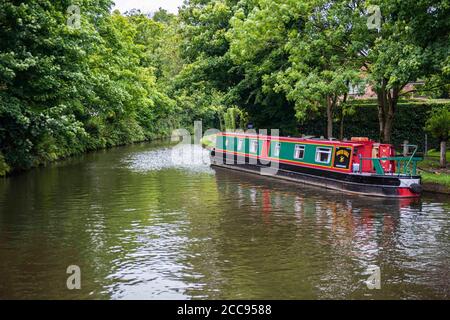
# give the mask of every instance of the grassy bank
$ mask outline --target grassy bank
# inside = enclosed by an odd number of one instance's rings
[[[439,161],[439,150],[430,150],[427,155],[424,161],[420,162],[418,168],[421,175],[423,184],[426,191],[434,191],[439,192],[450,193],[450,169],[448,164],[446,168],[440,168]],[[450,158],[450,149],[446,152],[447,162]]]

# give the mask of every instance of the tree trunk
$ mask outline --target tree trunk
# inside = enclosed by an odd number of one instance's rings
[[[394,119],[400,91],[402,87],[396,86],[393,89],[388,91],[387,94],[387,100],[388,104],[387,113],[385,116],[384,135],[383,143],[391,143],[392,127],[393,127]]]
[[[340,130],[339,139],[342,141],[344,138],[344,128],[345,112],[346,104],[348,95],[345,92],[341,105],[341,113],[340,126]],[[348,80],[346,84],[348,88]]]
[[[379,104],[378,105],[378,111],[379,129],[379,140],[380,142],[383,141],[384,137],[384,122],[385,124],[384,115],[383,106]]]
[[[383,79],[381,88],[377,91],[378,107],[378,113],[380,133],[380,141],[384,143],[391,143],[392,130],[400,91],[404,86],[396,86],[392,89],[387,89],[387,79]]]
[[[386,92],[386,81],[384,78],[382,82],[381,88],[377,90],[378,109],[379,129],[379,141],[383,142],[385,134],[384,135],[385,129],[385,123],[386,107],[387,103]]]
[[[332,138],[333,126],[333,117],[331,97],[328,96],[327,99],[327,137],[328,139]]]
[[[441,141],[440,146],[440,166],[443,168],[447,167],[446,166],[446,141]]]
[[[385,118],[384,129],[383,133],[383,137],[382,142],[385,143],[390,143],[391,141],[392,129],[394,117],[394,114],[392,113],[388,113]]]

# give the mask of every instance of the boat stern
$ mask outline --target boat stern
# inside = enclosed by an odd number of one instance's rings
[[[411,177],[401,177],[399,178],[400,182],[400,184],[398,188],[398,196],[401,197],[418,197],[421,195],[422,191],[421,179],[420,176],[413,176]]]

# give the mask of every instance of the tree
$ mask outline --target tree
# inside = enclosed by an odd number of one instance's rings
[[[280,1],[248,1],[240,1],[230,22],[231,26],[227,33],[227,38],[230,42],[229,54],[236,67],[242,74],[242,79],[233,87],[227,95],[233,103],[238,105],[247,111],[251,120],[255,127],[264,128],[279,128],[282,134],[298,134],[298,122],[295,117],[294,102],[287,99],[285,92],[275,89],[277,74],[285,70],[288,63],[288,56],[285,47],[288,35],[285,24],[295,26],[300,13],[298,9],[289,12],[289,5],[280,5]]]
[[[232,15],[230,1],[194,0],[184,4],[179,13],[179,26],[180,41],[179,45],[180,55],[183,63],[180,72],[170,80],[171,93],[176,96],[185,118],[190,118],[203,121],[205,126],[219,125],[219,110],[225,105],[225,94],[233,83],[233,74],[229,71],[232,67],[231,59],[227,55],[228,43],[225,37],[225,33],[229,26],[229,20]]]
[[[433,110],[430,117],[426,123],[426,130],[430,133],[436,138],[440,140],[440,164],[442,168],[446,168],[446,145],[448,141],[450,134],[450,112],[449,108],[445,107],[438,107]]]
[[[352,31],[351,25],[345,15],[351,15],[352,9],[348,7],[345,1],[310,1],[294,2],[260,0],[255,8],[246,16],[242,11],[238,11],[232,21],[233,28],[229,31],[231,42],[231,54],[236,63],[250,65],[248,69],[255,69],[264,71],[262,87],[265,94],[272,92],[285,95],[288,102],[294,102],[297,118],[302,121],[307,119],[311,112],[324,112],[327,116],[327,137],[333,137],[333,123],[335,111],[346,103],[350,83],[355,85],[361,81],[359,67],[356,59],[358,51],[346,40]]]
[[[198,88],[205,91],[204,97],[208,98],[208,92],[214,92],[222,97],[219,103],[226,108],[235,105],[246,111],[254,126],[260,128],[281,128],[285,134],[294,134],[296,124],[293,104],[286,100],[284,93],[275,92],[272,85],[265,85],[264,78],[280,68],[286,60],[281,49],[272,53],[268,50],[260,54],[252,55],[256,50],[255,46],[248,51],[249,60],[241,61],[235,54],[231,45],[234,41],[234,30],[240,31],[241,29],[233,26],[233,20],[244,18],[252,11],[257,1],[249,0],[234,1],[230,0],[214,1],[204,1],[194,0],[185,5],[180,13],[180,17],[182,25],[181,30],[183,37],[181,52],[186,64],[175,82],[176,89],[194,93],[198,97]],[[267,51],[269,55],[263,55]]]
[[[326,137],[333,138],[333,124],[335,113],[338,108],[344,109],[348,97],[349,85],[357,86],[361,81],[357,52],[354,46],[346,40],[354,30],[346,17],[351,16],[351,9],[342,1],[335,1],[331,3],[322,1],[310,1],[308,14],[305,18],[299,33],[295,36],[296,30],[290,30],[291,36],[287,44],[290,64],[285,73],[278,76],[280,86],[284,88],[288,98],[296,102],[297,115],[300,119],[304,119],[310,111],[318,111],[325,110],[327,121],[327,130]]]
[[[229,108],[222,112],[223,122],[225,127],[220,129],[224,130],[228,130],[245,129],[245,127],[247,120],[247,114],[236,106],[232,106],[234,107]]]
[[[170,13],[166,10],[162,8],[159,8],[158,11],[157,11],[153,14],[152,19],[157,22],[162,22],[160,23],[168,24],[176,20],[174,14]]]
[[[353,37],[353,41],[365,44],[359,52],[364,59],[363,66],[367,73],[369,82],[373,85],[377,93],[378,105],[379,110],[380,140],[386,143],[390,142],[399,99],[408,93],[402,91],[408,83],[421,77],[425,78],[443,72],[443,64],[449,53],[449,21],[448,17],[449,9],[447,1],[423,0],[405,0],[400,2],[387,0],[361,2],[358,7],[360,12],[360,18],[354,19],[355,25],[360,25]],[[369,4],[379,6],[381,17],[380,26],[375,29],[363,28],[364,23],[370,15],[366,10]]]

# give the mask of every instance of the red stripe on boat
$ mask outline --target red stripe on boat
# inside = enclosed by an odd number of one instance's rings
[[[421,195],[419,194],[414,193],[407,187],[403,187],[401,188],[397,188],[399,197],[418,197]]]

